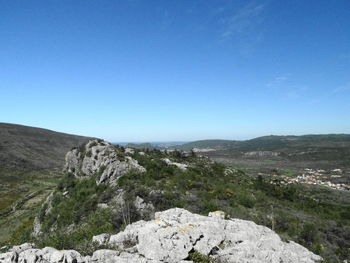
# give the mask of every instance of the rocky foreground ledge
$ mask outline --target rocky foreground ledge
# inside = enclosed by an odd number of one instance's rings
[[[114,235],[103,234],[93,237],[93,241],[97,246],[110,248],[97,250],[90,256],[83,256],[73,250],[58,250],[48,247],[41,249],[36,249],[34,244],[27,243],[20,246],[13,247],[9,252],[0,254],[0,263],[54,263],[63,262],[67,263],[118,262],[144,263],[169,262],[191,262],[190,255],[195,252],[210,257],[217,262],[246,262],[301,263],[316,262],[322,259],[299,244],[292,242],[283,242],[275,232],[266,227],[258,225],[250,221],[235,219],[225,219],[224,213],[219,211],[210,213],[208,217],[191,213],[183,209],[176,208],[155,213],[155,220],[149,221],[139,221],[127,226],[124,231]]]

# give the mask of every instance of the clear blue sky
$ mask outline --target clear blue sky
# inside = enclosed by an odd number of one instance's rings
[[[350,133],[350,0],[307,0],[228,1],[154,0],[105,1],[87,0],[0,0],[0,121],[47,128],[64,132],[101,137],[111,141],[144,141],[189,140],[211,138],[242,139],[274,134]]]

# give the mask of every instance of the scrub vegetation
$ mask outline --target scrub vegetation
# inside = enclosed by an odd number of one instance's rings
[[[91,243],[92,236],[103,232],[112,233],[120,232],[127,224],[141,219],[133,204],[133,200],[138,196],[153,204],[156,210],[163,210],[175,207],[181,207],[193,212],[205,215],[211,211],[222,210],[230,217],[245,219],[264,225],[279,233],[282,239],[296,241],[325,258],[326,262],[336,262],[350,257],[349,247],[350,243],[350,203],[343,200],[350,200],[349,196],[345,197],[336,191],[322,187],[297,184],[286,185],[278,184],[278,180],[272,184],[269,178],[252,176],[242,171],[211,161],[204,157],[198,157],[193,154],[185,155],[178,151],[166,153],[156,150],[146,150],[146,154],[140,154],[137,149],[132,157],[138,160],[139,164],[146,168],[146,172],[131,171],[118,179],[118,185],[114,187],[104,184],[97,185],[94,178],[80,180],[69,174],[64,177],[58,185],[52,199],[52,208],[48,214],[43,214],[47,207],[43,206],[39,213],[45,235],[36,242],[41,246],[53,246],[59,249],[75,249],[84,254],[88,254],[95,249]],[[116,213],[112,208],[99,208],[98,203],[108,203],[116,194],[119,189],[123,189],[127,196],[126,210],[122,213]],[[183,163],[189,165],[186,170],[165,163],[162,158],[168,158],[175,162]],[[25,239],[14,235],[12,241]]]

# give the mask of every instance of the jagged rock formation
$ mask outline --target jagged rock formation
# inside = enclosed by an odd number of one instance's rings
[[[133,157],[135,153],[134,149],[115,146],[108,142],[98,139],[93,139],[77,148],[74,148],[65,155],[66,162],[64,170],[68,175],[71,174],[80,179],[88,179],[92,178],[96,179],[96,184],[105,184],[114,189],[109,199],[102,203],[97,203],[97,208],[102,209],[110,209],[115,213],[121,214],[130,208],[128,204],[126,207],[125,191],[117,186],[117,180],[128,172],[132,170],[143,173],[147,170],[139,164]],[[43,209],[41,219],[37,216],[34,221],[34,225],[32,235],[37,238],[43,234],[42,225],[43,218],[47,217],[51,213],[52,207],[53,192],[43,204]],[[145,202],[142,198],[137,196],[134,200],[130,200],[138,213],[143,218],[151,218],[154,213],[154,206],[150,203]],[[57,191],[54,193],[68,199],[70,194],[69,189],[64,188],[61,192]],[[49,232],[54,232],[56,229],[56,225],[52,224],[49,229]],[[71,231],[77,226],[73,224],[68,227]]]
[[[0,263],[13,263],[21,262],[34,263],[64,262],[71,263],[116,262],[190,262],[190,254],[195,251],[223,262],[244,262],[301,263],[316,262],[322,259],[295,242],[284,243],[278,235],[267,227],[260,226],[250,221],[235,219],[225,220],[223,212],[213,212],[207,217],[191,213],[183,209],[176,208],[156,213],[154,221],[139,221],[127,226],[125,230],[115,235],[104,234],[94,237],[92,241],[111,248],[97,250],[90,256],[83,257],[78,252],[71,250],[59,251],[53,248],[34,249],[31,244],[25,244],[19,247],[15,247],[9,252],[0,255]]]
[[[99,184],[105,182],[115,185],[118,178],[133,169],[144,172],[145,168],[139,165],[137,161],[131,157],[126,155],[131,153],[130,151],[122,153],[115,146],[105,141],[96,139],[94,140],[90,140],[83,148],[79,149],[76,148],[70,151],[66,155],[66,164],[65,168],[67,172],[72,173],[77,177],[92,176],[97,175],[98,177],[96,182]]]

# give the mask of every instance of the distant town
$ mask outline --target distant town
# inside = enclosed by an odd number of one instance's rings
[[[329,178],[338,178],[342,177],[343,173],[343,170],[338,168],[328,171],[321,169],[315,169],[305,168],[305,170],[301,173],[303,174],[298,175],[295,177],[289,177],[291,176],[273,174],[272,176],[274,177],[278,176],[281,180],[280,184],[281,183],[285,185],[295,183],[300,183],[314,185],[320,185],[328,187],[333,189],[340,190],[350,191],[350,186],[342,183],[336,184],[338,183],[333,183],[330,181],[326,179]]]

